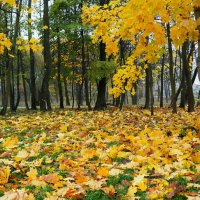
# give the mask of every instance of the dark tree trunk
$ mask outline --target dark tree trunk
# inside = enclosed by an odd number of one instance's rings
[[[98,92],[97,98],[95,106],[95,110],[101,110],[105,108],[106,108],[106,77],[104,77],[99,81],[98,86],[97,88]],[[100,61],[106,61],[106,59],[105,44],[102,42],[100,42]]]
[[[0,115],[5,115],[7,111],[8,103],[9,96],[10,92],[10,77],[9,62],[9,56],[7,48],[5,51],[6,62],[5,73],[5,77],[4,77],[6,81],[5,80],[5,85],[3,89],[2,96],[2,107],[3,107],[0,112]]]
[[[31,48],[29,52],[30,58],[30,85],[31,101],[31,108],[32,110],[36,110],[37,109],[36,106],[37,105],[36,94],[35,74],[35,62],[34,53],[32,49]],[[29,12],[28,15],[28,37],[29,41],[30,41],[32,37],[32,33],[31,28],[32,27],[31,20],[32,19],[31,12]],[[29,0],[28,3],[28,8],[31,9],[32,7],[32,0]]]
[[[62,109],[64,108],[63,93],[62,89],[61,74],[61,45],[59,33],[59,28],[57,31],[58,36],[57,37],[57,50],[58,56],[57,71],[57,80],[59,93],[60,107]]]
[[[72,110],[74,107],[74,84],[72,80],[72,86],[71,84],[72,90]]]
[[[130,96],[132,97],[132,105],[137,105],[138,101],[138,97],[137,92],[138,87],[137,83],[133,83],[133,87],[135,91],[135,94]]]
[[[85,44],[84,31],[85,30],[81,29],[81,33],[82,45],[82,66],[83,80],[85,88],[85,95],[86,105],[87,105],[89,110],[91,110],[91,107],[89,99],[89,93],[88,82],[87,67],[85,61]]]
[[[165,59],[165,55],[163,55],[162,61],[161,76],[161,83],[160,98],[160,107],[163,107],[163,102],[164,88],[164,71]]]
[[[25,76],[25,72],[23,62],[22,52],[19,52],[20,60],[21,69],[22,77],[23,88],[24,94],[24,98],[26,109],[29,110],[28,100],[27,95],[26,85]]]
[[[145,104],[144,108],[147,109],[151,108],[150,107],[150,92],[149,94],[150,88],[149,90],[150,82],[150,78],[149,80],[150,75],[150,71],[149,66],[146,70],[145,68],[146,75],[145,80]]]
[[[16,3],[19,7],[20,8],[16,9],[16,16],[15,21],[14,32],[12,40],[12,44],[11,53],[13,55],[15,55],[16,47],[16,43],[19,31],[19,27],[20,25],[19,23],[21,11],[22,5],[22,0],[17,0]],[[10,65],[9,67],[11,72],[10,87],[10,109],[11,111],[15,111],[15,89],[14,85],[15,87],[14,72],[14,61],[15,60],[11,59]]]
[[[18,107],[20,100],[21,96],[20,95],[20,65],[21,67],[20,58],[20,52],[18,49],[17,58],[17,89],[16,87],[17,91],[17,96],[16,103],[14,107],[14,111],[16,111]]]
[[[51,56],[50,47],[50,43],[49,36],[50,38],[49,23],[49,15],[48,0],[43,0],[44,7],[43,24],[43,25],[49,27],[46,29],[44,29],[44,76],[40,92],[40,110],[45,111],[48,109],[49,110],[51,110],[50,94],[49,89],[49,85],[51,69]]]
[[[198,73],[199,81],[200,79],[200,24],[198,27],[199,32],[198,45],[198,54],[197,63]],[[199,20],[200,16],[200,7],[196,7],[195,10],[195,16],[196,20]]]
[[[174,71],[173,66],[174,68],[173,63],[173,54],[172,45],[171,34],[170,29],[170,25],[168,22],[167,27],[167,34],[168,44],[169,60],[169,70],[170,76],[171,90],[172,94],[171,95],[171,106],[172,104],[173,113],[177,113],[176,96],[176,85]]]
[[[70,102],[68,93],[68,89],[66,77],[64,77],[64,82],[65,94],[66,102],[66,106],[70,106]]]
[[[188,107],[188,112],[193,112],[194,110],[195,103],[194,98],[193,90],[192,85],[191,73],[189,69],[189,64],[187,58],[187,52],[188,42],[184,42],[182,49],[182,55],[183,69],[185,73],[185,77],[187,86],[187,91]]]
[[[150,92],[149,90],[150,96],[150,107],[151,115],[154,115],[154,102],[153,87],[153,79],[152,70],[152,66],[150,66],[149,69],[149,81],[150,83],[149,88]]]
[[[0,112],[0,115],[5,115],[7,111],[8,104],[10,91],[10,76],[11,78],[10,73],[10,62],[8,50],[6,48],[5,53],[5,60],[6,60],[5,64],[5,68],[3,68],[3,72],[4,76],[3,77],[5,85],[4,86],[2,89],[2,108]],[[8,25],[7,14],[5,14],[5,22],[6,30],[8,30]],[[6,31],[6,35],[8,35],[8,31]]]

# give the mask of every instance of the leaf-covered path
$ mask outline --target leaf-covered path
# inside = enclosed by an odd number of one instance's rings
[[[200,109],[198,109],[192,114],[179,110],[178,114],[173,115],[169,109],[157,109],[153,118],[148,111],[132,107],[127,107],[121,112],[113,108],[103,112],[69,111],[59,111],[44,113],[25,113],[0,118],[0,199],[25,199],[29,200],[34,199],[38,200],[47,199],[86,199],[90,200],[125,199],[199,199],[200,197],[200,126]]]

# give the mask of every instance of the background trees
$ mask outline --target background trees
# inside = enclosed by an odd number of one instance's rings
[[[13,112],[20,106],[33,109],[45,110],[54,107],[63,108],[70,105],[79,108],[86,106],[90,109],[104,109],[108,103],[120,107],[124,104],[144,105],[145,109],[150,107],[153,114],[153,105],[171,105],[174,113],[177,109],[177,105],[180,100],[180,107],[185,108],[188,104],[188,111],[194,111],[195,104],[198,100],[199,88],[197,80],[197,76],[199,69],[199,7],[199,2],[194,0],[176,1],[137,1],[133,0],[125,1],[114,0],[84,1],[73,0],[67,1],[62,0],[48,1],[36,1],[30,0],[20,1],[1,1],[0,12],[2,19],[0,23],[0,53],[1,103],[2,109],[0,114],[5,114],[8,106]]]

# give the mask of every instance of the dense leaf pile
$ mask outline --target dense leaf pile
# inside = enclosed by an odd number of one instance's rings
[[[177,114],[173,114],[167,109],[157,109],[155,116],[151,117],[149,112],[138,108],[128,107],[121,112],[113,108],[103,112],[59,111],[44,113],[25,113],[12,116],[8,116],[0,119],[0,199],[25,199],[29,200],[34,199],[38,200],[45,199],[84,199],[88,200],[131,199],[200,199],[200,138],[200,112],[199,108],[195,113],[190,114],[180,110]]]

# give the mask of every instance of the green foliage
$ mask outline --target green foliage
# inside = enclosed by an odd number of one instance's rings
[[[140,200],[147,200],[146,192],[138,191],[136,192],[136,196],[140,198]]]
[[[188,198],[186,196],[180,195],[176,195],[172,197],[171,200],[187,200]]]
[[[184,177],[176,177],[178,178],[174,178],[167,180],[170,182],[168,183],[177,182],[177,185],[180,186],[187,186],[188,182],[188,180]]]
[[[84,200],[111,200],[116,198],[113,198],[109,197],[106,193],[101,190],[97,190],[99,191],[89,191],[87,192],[85,197]]]
[[[44,200],[46,196],[46,193],[53,191],[53,188],[49,186],[44,186],[46,187],[41,187],[38,192],[34,194],[36,200]]]
[[[89,76],[90,80],[94,82],[99,80],[104,77],[109,78],[112,73],[114,73],[116,67],[116,63],[115,65],[114,61],[94,61],[96,62],[91,62],[90,66],[91,68],[90,73],[89,71]]]
[[[0,196],[1,198],[4,194],[4,192],[0,190]]]

